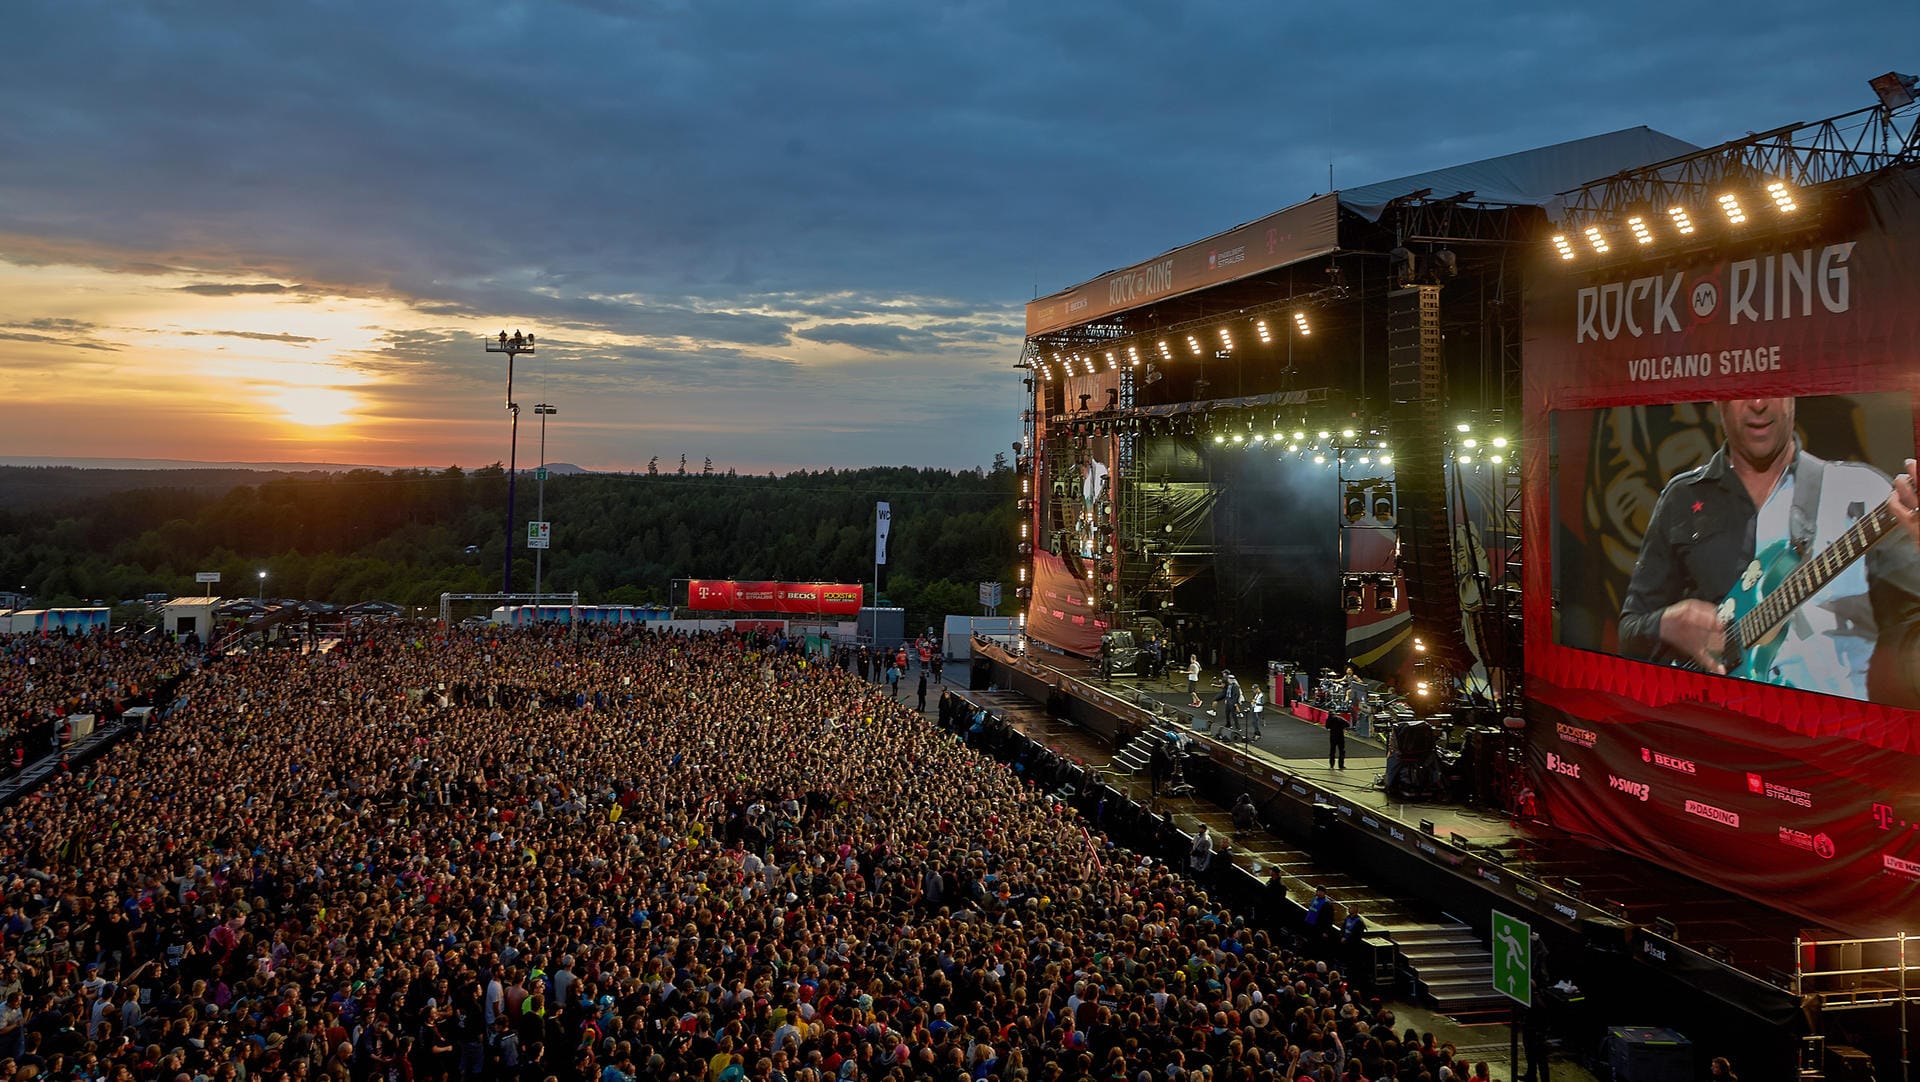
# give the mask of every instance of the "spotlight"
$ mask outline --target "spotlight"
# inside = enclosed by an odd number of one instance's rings
[[[1314,464],[1319,465],[1324,465],[1326,461],[1324,454],[1316,454],[1313,459]]]
[[[1502,464],[1504,460],[1502,455],[1495,454],[1490,457],[1489,461],[1494,465],[1498,465]]]
[[[1364,608],[1364,595],[1361,579],[1349,577],[1343,581],[1342,596],[1344,611],[1350,615],[1356,615],[1362,612]]]
[[[1379,463],[1382,465],[1390,465],[1392,462],[1392,456],[1389,454],[1384,454],[1379,457]]]
[[[1478,445],[1478,440],[1470,437],[1463,441],[1463,446],[1469,449],[1475,449]]]
[[[1173,347],[1168,345],[1166,339],[1162,338],[1160,341],[1160,359],[1164,361],[1169,361],[1173,360]]]
[[[1346,490],[1344,498],[1344,510],[1345,516],[1349,522],[1356,522],[1365,517],[1367,501],[1365,491],[1360,485],[1349,485]]]
[[[1469,432],[1471,428],[1470,424],[1463,422],[1455,426],[1457,431],[1463,433]]]
[[[1355,437],[1356,433],[1355,429],[1348,428],[1341,431],[1341,436],[1347,439],[1351,439]]]
[[[1746,215],[1740,204],[1737,196],[1732,193],[1724,193],[1716,198],[1731,225],[1742,225],[1746,220]]]
[[[1463,454],[1458,457],[1458,462],[1463,465],[1471,464],[1472,460],[1472,456],[1465,454]]]
[[[1628,224],[1637,242],[1642,245],[1651,244],[1653,237],[1643,217],[1636,215],[1628,218]]]
[[[1265,438],[1265,434],[1256,432],[1252,437],[1252,441],[1256,443],[1264,442]]]
[[[1797,204],[1794,199],[1791,191],[1783,181],[1775,181],[1766,185],[1766,191],[1775,203],[1778,210],[1782,212],[1792,212],[1797,210]]]
[[[1417,652],[1426,652],[1426,647],[1422,638],[1416,636],[1413,640],[1413,649]]]
[[[1610,251],[1610,246],[1605,238],[1603,229],[1598,224],[1587,226],[1584,231],[1586,238],[1596,254],[1605,254]]]
[[[1212,441],[1216,444],[1220,444],[1225,442],[1225,436],[1221,434],[1215,434]]]
[[[1682,235],[1689,235],[1694,232],[1695,228],[1685,207],[1676,204],[1670,208],[1668,213],[1677,231]]]
[[[1105,353],[1109,371],[1113,370],[1117,368],[1117,361],[1114,351],[1109,350]]]
[[[1570,261],[1576,258],[1576,253],[1572,245],[1564,234],[1557,234],[1551,239],[1562,260]]]
[[[1317,438],[1320,440],[1326,440],[1330,438],[1330,432],[1326,430],[1320,430],[1317,434]]]
[[[1233,342],[1229,328],[1222,326],[1218,333],[1224,348],[1228,350],[1233,350]]]
[[[1138,367],[1141,362],[1137,346],[1130,345],[1127,350],[1131,367]]]
[[[1384,522],[1392,523],[1394,507],[1392,497],[1389,489],[1376,489],[1373,498],[1373,514],[1375,518]]]
[[[1270,344],[1272,340],[1269,325],[1265,319],[1256,320],[1255,328],[1258,336],[1262,344]]]
[[[1299,452],[1299,447],[1298,443],[1293,443],[1288,446],[1288,452]]]
[[[1309,336],[1311,333],[1311,329],[1304,311],[1294,311],[1293,316],[1297,329],[1302,336]]]
[[[1231,441],[1237,444],[1244,442],[1244,435],[1240,433],[1234,433]]]
[[[1187,335],[1187,342],[1193,355],[1200,356],[1202,352],[1202,348],[1196,337],[1192,335]]]
[[[1503,449],[1508,445],[1507,439],[1503,436],[1496,436],[1492,441],[1493,447]]]

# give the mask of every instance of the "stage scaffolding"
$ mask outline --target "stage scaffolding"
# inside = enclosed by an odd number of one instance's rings
[[[1819,1022],[1823,1013],[1890,1008],[1897,1013],[1901,1082],[1910,1081],[1909,1011],[1920,991],[1920,983],[1913,974],[1920,970],[1920,956],[1911,945],[1915,939],[1903,931],[1893,936],[1845,939],[1795,937],[1792,990],[1806,1004],[1814,1033],[1804,1037],[1798,1077],[1806,1082],[1826,1078],[1829,1053]],[[1821,965],[1822,956],[1832,959],[1831,965]]]

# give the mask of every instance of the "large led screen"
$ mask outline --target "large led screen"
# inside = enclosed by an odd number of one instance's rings
[[[1549,439],[1562,468],[1554,480],[1553,553],[1556,640],[1561,644],[1808,691],[1910,707],[1920,703],[1912,670],[1920,657],[1920,550],[1888,506],[1892,477],[1914,454],[1914,413],[1907,395],[1895,392],[1614,407],[1553,413]]]
[[[1525,649],[1530,781],[1541,815],[1558,825],[1802,915],[1812,925],[1874,934],[1911,926],[1920,906],[1920,544],[1884,507],[1892,482],[1913,455],[1920,358],[1920,173],[1911,170],[1802,194],[1795,213],[1764,206],[1741,223],[1695,214],[1699,233],[1685,240],[1668,230],[1602,254],[1579,246],[1568,260],[1548,251],[1527,276],[1522,459]]]

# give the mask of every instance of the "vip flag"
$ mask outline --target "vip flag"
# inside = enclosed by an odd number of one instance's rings
[[[887,546],[890,529],[890,504],[886,502],[877,502],[877,523],[875,565],[885,565],[887,561]]]

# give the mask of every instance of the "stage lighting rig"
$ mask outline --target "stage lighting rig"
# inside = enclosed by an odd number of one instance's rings
[[[1565,234],[1557,234],[1552,237],[1553,245],[1563,261],[1570,261],[1576,258],[1577,253]]]
[[[1789,186],[1785,182],[1776,180],[1767,184],[1764,190],[1773,201],[1778,211],[1785,213],[1790,213],[1798,210],[1798,205]]]
[[[1271,344],[1272,340],[1271,331],[1268,322],[1263,318],[1255,321],[1255,329],[1259,339],[1262,344]]]
[[[1748,220],[1736,194],[1731,192],[1727,192],[1717,196],[1717,201],[1731,225],[1742,225]]]
[[[1603,228],[1597,224],[1586,226],[1584,233],[1589,245],[1597,255],[1606,255],[1610,250],[1610,246],[1606,239]]]
[[[1643,216],[1635,215],[1627,219],[1628,225],[1637,243],[1644,246],[1653,242],[1653,236]]]
[[[1194,357],[1198,357],[1202,355],[1202,348],[1198,339],[1194,336],[1190,334],[1185,337]]]

